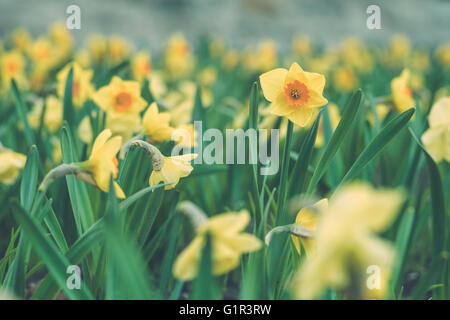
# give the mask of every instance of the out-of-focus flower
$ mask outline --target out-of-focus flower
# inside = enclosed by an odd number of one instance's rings
[[[55,47],[54,54],[54,64],[58,65],[65,62],[69,58],[73,45],[73,39],[71,34],[65,23],[61,22],[57,22],[51,26],[49,33],[50,34],[50,38],[52,42]]]
[[[207,235],[211,237],[212,274],[219,275],[229,272],[238,266],[242,254],[249,252],[255,251],[261,248],[262,242],[256,237],[243,231],[250,221],[250,214],[245,210],[236,213],[232,212],[220,214],[210,218],[203,218],[201,223],[196,226],[196,235],[192,242],[182,251],[175,261],[173,269],[173,273],[176,278],[185,281],[192,280],[197,276],[198,270],[202,255],[202,251],[205,244]]]
[[[67,64],[56,76],[58,82],[57,87],[57,93],[59,97],[63,98],[68,74],[71,68],[73,68],[72,98],[73,105],[77,108],[81,108],[86,100],[92,95],[94,91],[94,87],[91,83],[91,79],[93,74],[92,70],[87,69],[87,70],[82,69],[76,62]]]
[[[112,65],[117,65],[123,61],[129,54],[131,50],[131,47],[127,40],[121,37],[117,36],[113,36],[108,39],[108,45],[109,63]]]
[[[260,81],[263,93],[266,99],[271,102],[270,109],[270,113],[280,116],[285,116],[294,123],[299,126],[306,126],[317,115],[319,107],[323,106],[328,102],[322,95],[325,83],[325,77],[321,74],[306,72],[296,63],[293,63],[289,70],[278,68],[260,75]]]
[[[413,69],[418,71],[423,72],[427,71],[430,67],[430,60],[428,52],[424,50],[417,50],[413,52],[411,59],[411,65]]]
[[[403,112],[415,106],[414,100],[412,94],[412,92],[409,86],[410,76],[410,72],[408,69],[404,69],[399,77],[394,78],[391,82],[391,88],[393,101],[396,108],[399,112]]]
[[[106,128],[110,129],[113,135],[122,137],[122,141],[127,141],[132,138],[133,134],[140,131],[140,124],[141,120],[139,115],[133,114],[124,114],[113,112],[109,112],[111,113],[107,113],[105,127]]]
[[[390,108],[385,104],[383,103],[381,103],[376,105],[376,110],[377,116],[380,121],[384,120],[384,119],[389,112]],[[374,116],[371,112],[367,115],[369,122],[373,125],[375,125],[375,120]]]
[[[209,67],[204,69],[199,73],[198,79],[200,84],[200,85],[204,87],[208,87],[214,84],[217,78],[217,70],[213,67]]]
[[[1,76],[3,87],[9,87],[11,79],[15,79],[19,86],[26,84],[25,72],[24,74],[25,63],[24,59],[22,55],[19,51],[11,51],[3,54],[0,58],[0,66]]]
[[[14,48],[15,48],[23,52],[26,52],[31,42],[31,37],[28,31],[22,28],[19,28],[14,31],[12,35],[12,40]]]
[[[293,45],[292,43],[294,53],[302,58],[310,55],[312,50],[310,40],[308,36],[306,35],[302,35],[298,36],[295,36],[293,40]]]
[[[88,50],[86,49],[82,49],[75,53],[75,55],[74,62],[81,66],[80,67],[84,68],[88,68],[91,64],[91,57]]]
[[[172,135],[172,140],[174,140],[176,145],[183,147],[189,148],[197,146],[196,145],[196,132],[193,124],[183,124],[173,130]]]
[[[145,51],[141,51],[137,53],[136,54],[132,59],[131,65],[133,78],[134,79],[138,81],[142,81],[147,78],[151,74],[152,68],[150,53]]]
[[[411,50],[410,42],[408,38],[402,35],[396,35],[392,37],[390,42],[390,46],[388,51],[385,57],[386,64],[391,67],[395,67],[402,66],[408,58],[410,54]]]
[[[238,65],[239,61],[239,54],[234,50],[230,50],[223,56],[222,61],[222,65],[225,70],[229,71],[233,69]]]
[[[88,44],[89,52],[92,57],[92,58],[95,63],[99,63],[103,62],[106,56],[107,48],[107,41],[103,36],[99,35],[91,35],[88,40]]]
[[[34,41],[29,48],[28,53],[30,57],[34,64],[34,66],[39,68],[44,71],[44,70],[48,72],[55,64],[54,57],[54,49],[51,42],[47,39],[42,37]]]
[[[177,78],[183,77],[190,73],[193,67],[194,61],[191,51],[191,47],[185,38],[181,33],[176,33],[170,38],[169,42],[164,58],[165,64],[169,73],[172,77]]]
[[[171,140],[173,129],[169,124],[170,120],[170,114],[167,112],[159,112],[157,104],[153,102],[146,111],[143,118],[142,123],[142,127],[143,131],[148,137],[152,141],[156,142],[167,141]]]
[[[158,71],[154,71],[156,72],[152,72],[152,73],[149,80],[150,81],[149,85],[149,89],[151,93],[155,99],[161,99],[163,95],[167,92],[167,87],[160,72]]]
[[[93,134],[90,120],[89,116],[85,116],[81,121],[78,127],[77,132],[78,136],[80,140],[89,145],[92,141],[93,137]]]
[[[344,41],[341,51],[343,61],[345,66],[355,68],[359,72],[364,74],[370,72],[373,68],[373,59],[369,51],[365,47],[358,39],[354,38],[349,38]]]
[[[334,131],[338,125],[340,121],[340,115],[338,106],[334,103],[329,103],[327,109],[328,107],[328,113],[332,130]],[[319,120],[319,125],[316,138],[315,145],[317,148],[322,146],[324,142],[323,123],[323,117]]]
[[[302,208],[298,213],[296,217],[295,224],[301,226],[305,227],[315,232],[317,228],[317,222],[319,219],[319,212],[324,212],[328,207],[328,199],[322,199],[313,205],[309,207]],[[298,253],[301,253],[300,239],[301,240],[301,244],[304,249],[306,256],[310,256],[315,250],[315,243],[313,237],[300,237],[295,235],[291,235],[292,240],[296,249],[297,249]]]
[[[109,84],[101,88],[96,92],[92,96],[93,101],[103,110],[106,112],[115,112],[123,114],[138,114],[146,107],[147,103],[141,96],[141,92],[139,83],[135,81],[125,81],[116,76],[114,76]]]
[[[450,43],[446,43],[439,46],[437,48],[435,53],[436,57],[440,64],[446,68],[450,68]]]
[[[218,39],[216,38],[211,41],[209,45],[209,51],[211,56],[213,57],[217,57],[222,55],[224,51],[225,47],[225,46],[224,42],[220,39]]]
[[[352,68],[342,67],[338,67],[334,74],[333,78],[333,82],[336,89],[340,91],[351,91],[355,89],[358,85],[358,79],[354,72]]]
[[[257,55],[259,62],[259,67],[261,71],[265,71],[269,70],[273,68],[277,65],[278,61],[277,50],[276,44],[272,41],[271,40],[267,40],[262,42],[259,46],[258,50]]]
[[[402,192],[391,190],[375,190],[370,185],[359,183],[353,183],[339,189],[330,200],[328,209],[322,212],[318,224],[315,238],[316,250],[302,266],[294,280],[293,293],[296,298],[307,299],[317,298],[326,289],[330,287],[343,290],[347,294],[347,298],[381,298],[386,297],[390,270],[394,257],[394,248],[387,242],[379,238],[374,234],[384,231],[393,221],[403,200]],[[368,267],[373,265],[378,266],[383,272],[380,281],[380,286],[371,290],[366,290],[366,271]]]
[[[443,160],[450,162],[450,97],[445,97],[440,99],[433,105],[428,118],[429,125],[429,129],[422,135],[421,139],[427,151],[436,162],[439,162]]]
[[[22,154],[15,152],[4,147],[0,143],[0,182],[4,184],[10,185],[14,183],[17,177],[21,171],[24,167],[26,162],[26,156]]]
[[[62,101],[53,95],[48,95],[45,100],[45,112],[43,120],[43,123],[50,133],[56,132],[60,127],[62,122],[63,116],[63,110]],[[34,106],[32,110],[28,115],[28,122],[32,128],[38,128],[40,124],[43,109],[44,109],[44,100],[39,100]]]

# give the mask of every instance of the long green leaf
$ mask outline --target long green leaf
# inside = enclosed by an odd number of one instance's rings
[[[27,117],[26,107],[24,103],[16,83],[14,79],[12,79],[11,82],[11,87],[14,99],[14,103],[18,117],[23,124],[24,127],[25,137],[29,147],[31,147],[34,143],[35,145],[35,140],[34,135],[29,125]]]

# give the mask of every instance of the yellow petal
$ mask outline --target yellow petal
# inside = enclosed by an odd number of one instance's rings
[[[277,97],[282,90],[284,85],[286,76],[288,72],[286,69],[278,68],[265,73],[260,76],[260,82],[261,86],[264,96],[268,101],[273,102]]]
[[[271,103],[269,107],[269,109],[270,113],[279,116],[286,116],[295,111],[295,107],[288,105],[283,93],[280,93],[276,99],[276,100]]]
[[[115,191],[115,193],[117,197],[117,198],[122,199],[126,198],[125,194],[117,182],[114,181],[113,183]]]
[[[287,116],[290,121],[299,126],[304,127],[310,124],[311,121],[313,121],[313,116],[317,115],[318,111],[312,108],[309,108],[301,107]]]
[[[247,210],[243,210],[238,213],[233,212],[220,214],[215,216],[211,217],[204,226],[202,226],[201,230],[212,230],[215,232],[232,233],[236,233],[240,231],[244,230],[250,221],[250,216]]]
[[[200,256],[204,243],[204,238],[197,236],[179,255],[176,260],[173,267],[173,273],[176,278],[185,281],[192,280],[197,275]]]
[[[298,63],[294,62],[291,66],[286,76],[285,83],[283,84],[287,84],[297,80],[303,83],[307,83],[307,79],[306,75],[304,71]]]
[[[317,92],[320,94],[322,93],[325,85],[325,78],[322,74],[307,72],[305,72],[305,75],[308,81],[307,86],[309,89]]]
[[[98,151],[106,142],[111,136],[112,135],[111,130],[107,129],[105,129],[99,134],[95,140],[94,144],[92,149],[91,156],[96,153],[98,152]]]

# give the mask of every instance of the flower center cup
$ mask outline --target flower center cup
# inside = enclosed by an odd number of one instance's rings
[[[119,166],[118,160],[116,156],[114,156],[112,160],[115,167],[114,172],[113,178],[116,179],[118,174],[118,164]]]
[[[9,74],[13,74],[15,73],[17,69],[17,65],[13,62],[10,62],[8,63],[6,68]]]
[[[404,90],[404,94],[409,97],[412,97],[412,92],[410,88],[409,87],[405,87]]]
[[[73,81],[72,92],[73,97],[78,97],[79,89],[79,85],[78,81]]]
[[[124,111],[131,107],[132,102],[132,98],[130,94],[126,92],[122,92],[118,94],[115,97],[114,104],[115,102],[115,109],[118,111]]]
[[[284,90],[284,94],[287,101],[289,105],[298,106],[302,106],[306,104],[310,98],[309,91],[305,84],[297,80],[287,84]]]

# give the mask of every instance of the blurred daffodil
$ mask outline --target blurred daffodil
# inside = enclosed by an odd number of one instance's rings
[[[316,73],[306,72],[296,63],[293,63],[289,70],[278,68],[260,75],[260,81],[263,93],[266,99],[271,102],[270,109],[270,113],[280,116],[285,116],[295,124],[299,126],[306,126],[318,114],[318,108],[324,105],[328,102],[322,95],[325,83],[325,76]]]
[[[91,83],[91,79],[93,74],[92,70],[86,69],[81,68],[78,63],[74,62],[67,65],[58,73],[56,77],[58,82],[57,85],[57,92],[59,97],[63,98],[67,79],[70,69],[73,68],[72,96],[73,105],[77,108],[81,108],[86,100],[92,95],[94,91],[94,87]]]
[[[60,127],[62,122],[63,116],[63,110],[62,101],[54,95],[49,95],[45,100],[45,106],[43,100],[39,100],[34,106],[32,110],[28,115],[28,122],[32,128],[38,128],[40,124],[42,113],[45,107],[45,112],[43,120],[43,123],[50,133],[55,133]]]
[[[115,112],[125,114],[138,114],[146,107],[147,103],[141,96],[140,86],[138,82],[134,81],[125,81],[116,76],[114,76],[109,84],[101,88],[91,96],[92,98],[99,107],[106,112]]]
[[[330,121],[331,129],[334,131],[338,125],[341,119],[339,110],[338,106],[334,103],[329,103],[328,107],[328,113]],[[323,125],[324,118],[322,117],[319,122],[319,126],[318,128],[317,135],[315,143],[315,147],[319,148],[319,147],[323,146],[324,142],[324,138]]]
[[[328,208],[321,212],[315,236],[315,252],[302,265],[293,282],[294,296],[301,299],[310,299],[319,297],[329,287],[341,290],[346,294],[347,298],[360,299],[381,298],[386,297],[390,270],[394,257],[394,248],[386,241],[376,236],[376,234],[385,230],[393,221],[403,200],[403,196],[401,192],[393,190],[377,190],[366,184],[360,183],[353,183],[337,190],[331,199]],[[383,272],[380,286],[366,291],[366,269],[371,266],[376,266]]]
[[[169,124],[170,120],[170,114],[167,112],[159,112],[157,104],[153,102],[146,111],[143,118],[142,123],[143,132],[147,135],[150,140],[156,142],[167,141],[171,140],[173,129]]]
[[[11,79],[15,79],[19,86],[20,86],[26,83],[25,72],[24,74],[25,65],[25,61],[23,55],[18,51],[11,51],[7,52],[0,56],[0,70],[3,87],[10,87]]]
[[[4,184],[10,185],[14,183],[17,177],[21,171],[24,167],[26,162],[26,156],[22,154],[13,151],[4,147],[0,143],[0,182]]]
[[[426,149],[433,159],[437,162],[444,160],[450,163],[450,97],[445,97],[440,99],[433,105],[428,118],[429,125],[429,129],[425,131],[421,138],[422,141]]]
[[[180,203],[180,209],[190,217],[196,228],[196,235],[192,242],[179,254],[174,264],[173,273],[176,278],[185,281],[193,280],[197,275],[203,248],[206,242],[206,238],[208,234],[211,236],[212,252],[212,274],[219,275],[229,272],[239,265],[241,255],[250,252],[255,251],[261,248],[262,242],[256,237],[248,233],[243,232],[250,221],[250,215],[245,209],[237,213],[232,212],[219,214],[208,219],[202,212],[192,213],[193,209],[186,206],[186,203]],[[191,217],[195,214],[198,216]]]
[[[132,58],[131,65],[132,72],[133,78],[137,81],[142,81],[150,76],[152,69],[152,65],[151,60],[150,53],[145,51],[140,51]]]
[[[399,112],[403,112],[415,106],[415,105],[411,89],[409,85],[410,77],[410,72],[408,69],[404,69],[399,77],[394,78],[391,82],[391,88],[393,101],[396,108]]]

